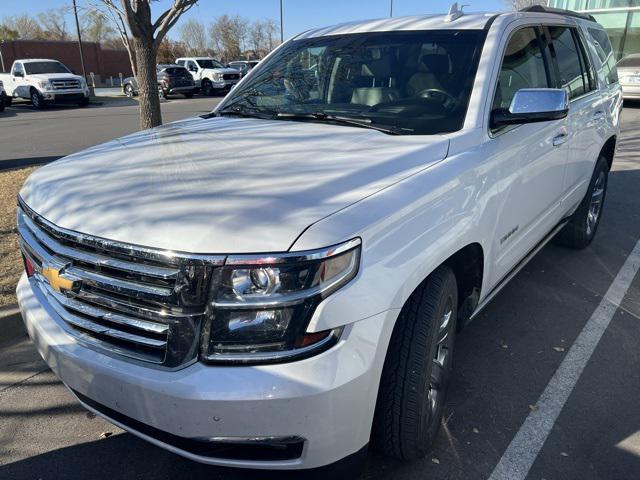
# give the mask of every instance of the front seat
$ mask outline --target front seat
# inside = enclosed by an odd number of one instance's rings
[[[419,71],[412,75],[407,83],[407,95],[413,96],[426,89],[448,90],[443,86],[446,84],[446,78],[449,73],[449,59],[447,55],[439,54],[427,54],[422,56],[419,66]]]

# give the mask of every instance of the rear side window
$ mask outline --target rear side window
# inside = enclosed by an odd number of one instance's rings
[[[607,84],[613,84],[618,82],[618,79],[614,54],[611,43],[607,34],[604,30],[589,27],[588,32],[591,38],[594,50],[600,61],[601,65],[599,72],[605,79]],[[637,62],[640,64],[640,57]]]
[[[550,88],[549,78],[546,67],[546,60],[537,29],[533,27],[526,27],[515,32],[509,40],[503,58],[493,102],[493,109],[500,108],[508,108],[517,90],[524,88]]]
[[[566,27],[554,26],[545,28],[551,41],[552,49],[552,54],[555,58],[557,70],[557,88],[567,88],[571,100],[587,93],[595,88],[595,83],[590,72],[591,68],[589,60],[580,42],[577,32],[574,28]]]

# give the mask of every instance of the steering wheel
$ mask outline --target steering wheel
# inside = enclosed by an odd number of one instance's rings
[[[441,89],[435,88],[427,88],[418,92],[413,96],[423,98],[432,98],[441,97],[443,106],[448,107],[454,105],[457,101],[456,97],[445,91]]]

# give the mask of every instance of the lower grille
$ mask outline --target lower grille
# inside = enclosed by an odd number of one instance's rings
[[[40,300],[47,303],[59,318],[61,325],[66,331],[91,348],[118,355],[175,369],[196,359],[201,323],[204,316],[210,280],[214,267],[222,263],[222,258],[206,256],[179,254],[114,242],[60,228],[40,217],[22,202],[18,212],[18,227],[21,249],[26,260],[32,267],[32,284],[39,291]]]
[[[223,80],[236,80],[240,78],[240,74],[223,74]]]
[[[305,440],[297,436],[275,437],[257,437],[247,438],[221,437],[208,439],[180,437],[148,425],[107,407],[83,395],[76,391],[72,390],[76,397],[87,406],[93,409],[111,420],[119,423],[125,427],[148,436],[166,444],[196,455],[212,458],[255,461],[278,461],[293,460],[301,457]]]

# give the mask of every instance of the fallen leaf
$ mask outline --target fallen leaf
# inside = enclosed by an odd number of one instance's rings
[[[473,430],[472,428],[473,433],[478,434],[479,432],[479,430],[478,429],[474,427]]]
[[[529,404],[529,408],[532,412],[535,411],[536,411],[540,408],[536,405]]]
[[[104,439],[110,437],[112,434],[112,432],[103,432],[100,434],[100,438]]]
[[[501,348],[505,349],[509,348],[507,344],[503,344],[502,343]]]
[[[440,464],[440,460],[438,458],[434,457],[431,459],[432,463],[436,464]]]
[[[557,352],[564,352],[565,350],[565,348],[560,346],[554,346],[553,349]]]
[[[565,452],[561,452],[560,455],[564,457],[568,457],[569,455],[569,454]]]

